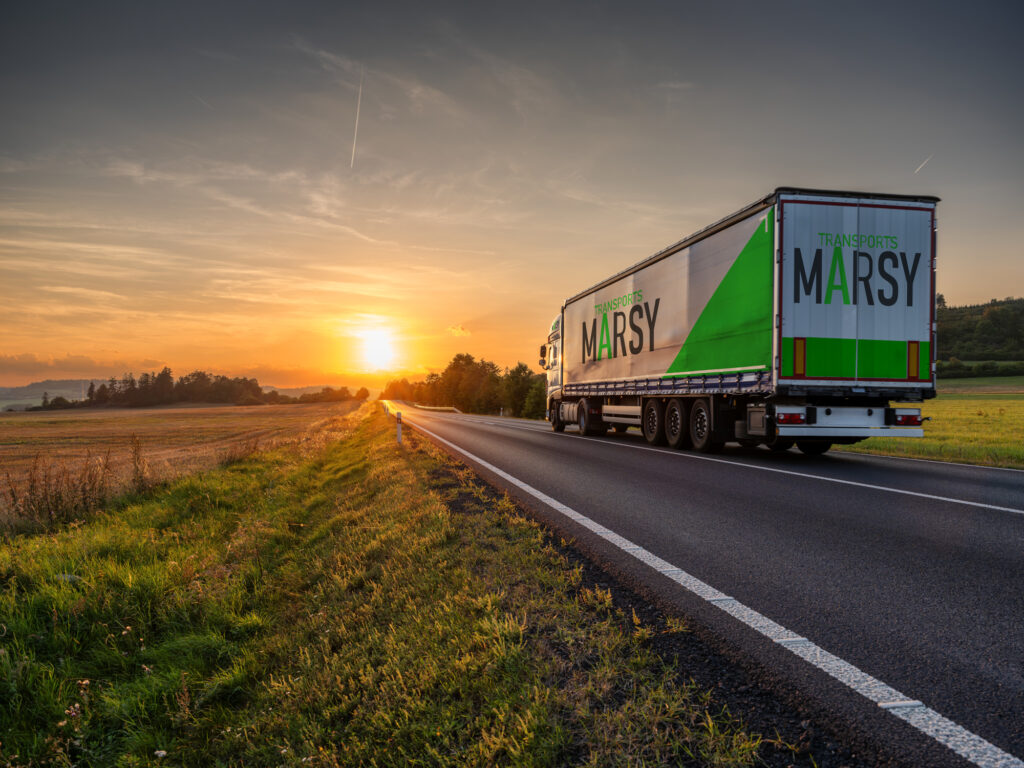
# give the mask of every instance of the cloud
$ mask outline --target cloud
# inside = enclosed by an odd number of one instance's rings
[[[120,376],[125,373],[158,370],[165,365],[164,361],[152,359],[120,360],[100,361],[88,356],[67,354],[62,357],[43,358],[30,353],[11,355],[0,354],[0,386],[19,386],[42,379],[63,378],[108,378],[112,376]]]
[[[465,328],[462,324],[448,326],[447,330],[450,335],[457,337],[467,337],[471,335],[471,332]]]
[[[453,97],[412,75],[397,74],[381,69],[365,69],[367,79],[364,97],[372,98],[386,108],[386,97],[397,92],[403,97],[410,112],[417,114],[429,109],[437,110],[444,114],[465,119],[468,114]],[[295,38],[294,45],[297,50],[317,61],[323,70],[334,76],[336,83],[355,92],[358,87],[364,65],[351,59],[311,45],[300,38]],[[383,86],[385,93],[380,96],[373,87],[374,79]]]
[[[662,81],[650,87],[650,91],[656,95],[664,98],[666,106],[670,106],[680,102],[686,93],[695,89],[695,84],[689,81]]]
[[[57,286],[41,285],[38,290],[54,293],[73,295],[84,299],[103,300],[116,299],[121,301],[126,298],[119,294],[107,291],[90,289],[76,286]]]
[[[692,82],[686,81],[664,81],[655,85],[654,88],[656,89],[676,92],[688,90],[692,90],[695,86]]]

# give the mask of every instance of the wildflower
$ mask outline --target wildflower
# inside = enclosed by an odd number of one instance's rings
[[[152,668],[144,664],[141,665],[144,674],[148,675],[152,674]]]
[[[154,755],[159,759],[166,757],[167,753],[165,750],[159,750],[159,749],[154,751]]]

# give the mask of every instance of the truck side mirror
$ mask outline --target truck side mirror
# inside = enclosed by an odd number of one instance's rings
[[[546,345],[542,345],[540,346],[539,357],[542,359],[546,359],[547,355],[547,349]]]
[[[542,369],[546,368],[546,360],[543,358],[541,358],[538,363],[538,366],[542,368]]]

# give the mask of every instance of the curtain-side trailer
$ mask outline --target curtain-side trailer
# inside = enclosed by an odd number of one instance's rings
[[[650,443],[710,452],[731,441],[785,451],[795,443],[804,453],[821,454],[835,443],[854,443],[871,436],[922,436],[921,409],[891,406],[935,397],[935,197],[782,188],[732,215],[565,300],[541,350],[541,365],[548,374],[547,416],[556,432],[574,423],[584,435],[638,426]]]

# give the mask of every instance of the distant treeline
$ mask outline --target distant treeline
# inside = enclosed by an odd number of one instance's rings
[[[987,304],[947,307],[942,294],[937,297],[937,310],[936,317],[938,342],[937,359],[947,362],[939,370],[944,376],[969,375],[977,366],[967,365],[958,361],[1024,361],[1024,298],[994,299]],[[1015,366],[987,366],[984,371],[972,375],[1018,375],[1023,372]],[[949,373],[950,368],[957,370]]]
[[[341,401],[354,399],[365,400],[370,396],[366,387],[361,388],[353,395],[346,386],[336,389],[327,386],[317,393],[308,393],[295,398],[274,391],[264,392],[256,378],[231,378],[202,371],[195,371],[175,380],[169,367],[165,367],[158,373],[142,373],[137,380],[132,373],[126,373],[119,379],[113,377],[98,386],[91,382],[85,400],[69,400],[61,396],[51,399],[44,393],[42,404],[27,410],[57,410],[70,408],[112,406],[141,407],[181,403],[217,403],[241,405],[279,404]]]
[[[526,364],[521,363],[503,372],[493,363],[482,359],[478,361],[470,354],[457,354],[441,374],[431,373],[423,381],[411,383],[406,379],[390,381],[381,394],[381,399],[405,400],[431,406],[453,406],[464,412],[491,414],[503,413],[513,417],[544,418],[546,403],[546,376],[532,372]]]

